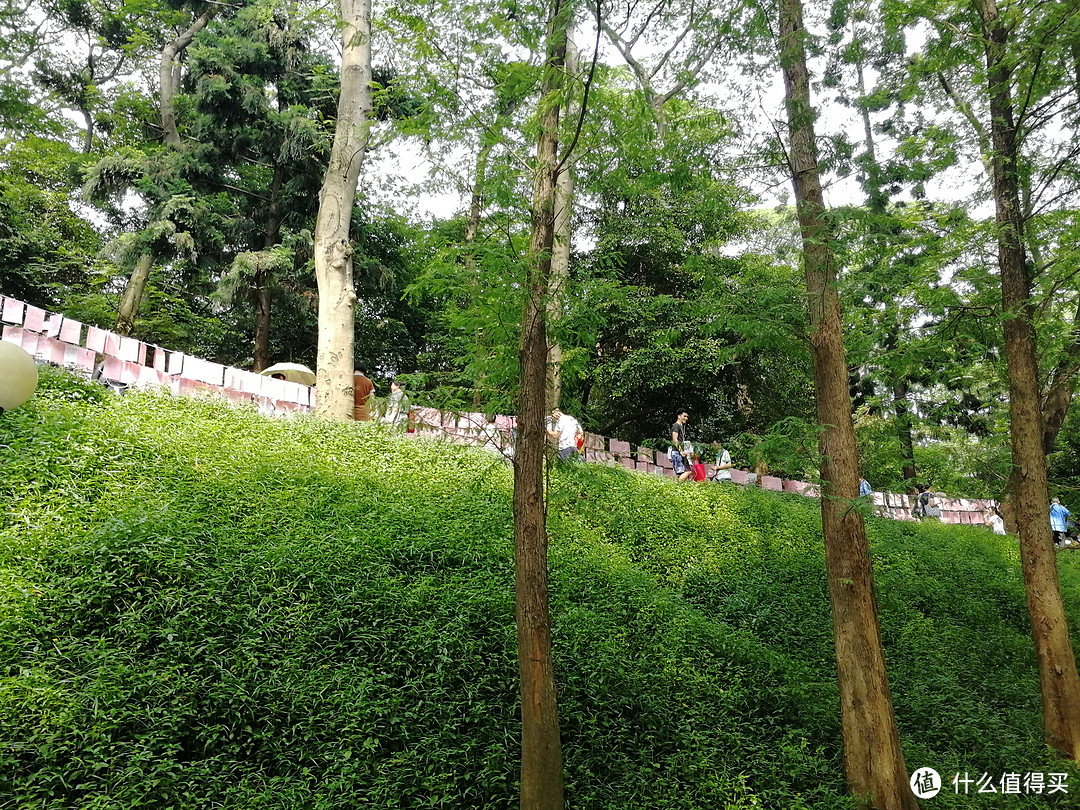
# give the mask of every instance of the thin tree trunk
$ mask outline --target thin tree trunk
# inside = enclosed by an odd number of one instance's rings
[[[1052,452],[1071,405],[1077,384],[1077,376],[1080,372],[1080,304],[1078,304],[1069,340],[1052,373],[1043,397],[1042,409],[1043,417],[1043,454]],[[1080,101],[1080,42],[1071,45],[1073,89]],[[1038,267],[1042,262],[1033,249],[1033,259]],[[1025,207],[1025,213],[1030,216],[1030,202]],[[1027,184],[1027,196],[1030,196],[1030,180]],[[1036,246],[1036,240],[1032,239],[1032,248]]]
[[[1010,427],[1013,463],[1012,492],[1030,620],[1039,670],[1046,743],[1073,759],[1080,760],[1080,682],[1060,592],[1057,567],[1049,525],[1048,490],[1038,379],[1033,309],[1024,243],[1024,227],[1018,188],[1016,132],[1010,86],[1011,74],[1007,54],[1010,27],[1000,19],[995,0],[977,0],[985,38],[993,170],[1003,311],[1005,315],[1004,336],[1010,392]]]
[[[269,353],[272,301],[272,283],[269,256],[259,261],[252,282],[255,323],[253,353],[253,371],[259,372],[270,366]],[[278,243],[283,215],[280,200],[280,193],[284,178],[284,166],[279,163],[275,165],[274,174],[269,192],[269,203],[262,247],[265,255]]]
[[[809,303],[818,420],[823,429],[819,443],[822,459],[822,520],[838,672],[845,772],[849,790],[860,807],[882,810],[909,810],[918,806],[909,784],[893,710],[877,616],[871,563],[862,515],[851,506],[858,493],[858,461],[852,420],[831,234],[825,220],[806,62],[801,0],[780,0],[781,62],[784,74],[789,124],[791,172],[803,241],[805,271]]]
[[[908,399],[909,385],[905,376],[891,372],[896,428],[901,454],[903,477],[909,484],[915,480],[916,470],[912,432],[912,423]],[[868,205],[872,213],[883,216],[887,213],[887,195],[883,192],[882,172],[876,156],[876,150],[868,104],[861,104],[860,108],[867,151],[867,179],[865,184],[868,198]],[[895,319],[890,322],[886,343],[887,352],[893,352],[899,344],[899,327]],[[863,64],[861,59],[856,63],[859,94],[863,99],[867,96]],[[893,236],[898,229],[890,226],[886,235]],[[852,32],[857,36],[857,29]]]
[[[465,266],[469,276],[469,285],[475,291],[479,285],[478,270],[474,246],[479,230],[483,209],[484,194],[483,190],[486,183],[487,168],[490,156],[496,142],[494,138],[485,138],[478,153],[475,174],[475,179],[471,194],[469,214],[466,224],[465,241],[469,248],[465,255]],[[482,370],[473,391],[473,408],[478,411],[482,408],[484,399],[483,391],[484,383],[484,373]],[[479,328],[474,332],[475,350],[480,353],[483,342],[483,330]]]
[[[470,287],[475,290],[479,284],[479,272],[474,245],[478,236],[484,207],[488,168],[491,155],[511,117],[524,98],[519,95],[513,95],[507,99],[497,113],[495,122],[492,128],[484,131],[477,157],[474,182],[470,197],[469,215],[466,222],[465,243],[470,246],[465,255],[465,267],[469,274]],[[483,407],[485,373],[481,371],[473,392],[473,406],[476,411]],[[482,352],[487,353],[488,349],[483,344],[483,333],[480,328],[474,334],[475,350],[478,354]]]
[[[538,143],[525,302],[519,350],[521,381],[518,421],[519,439],[514,465],[515,590],[522,724],[520,810],[564,810],[561,746],[551,645],[551,627],[547,580],[547,538],[543,483],[545,434],[544,421],[547,353],[546,302],[549,291],[554,224],[560,105],[556,97],[561,85],[570,7],[554,0],[550,11],[545,69],[541,93],[541,132]]]
[[[132,272],[119,307],[115,327],[116,334],[130,336],[133,332],[138,313],[153,264],[153,256],[149,252],[140,255]]]
[[[322,416],[343,422],[353,418],[353,354],[356,293],[353,278],[353,249],[350,239],[350,227],[359,174],[366,152],[372,106],[371,73],[370,0],[339,0],[343,20],[341,86],[334,142],[320,194],[314,241],[314,255],[319,296],[317,372],[318,399],[317,412]]]
[[[1044,454],[1048,454],[1054,450],[1057,438],[1064,424],[1076,390],[1078,373],[1080,373],[1080,305],[1074,317],[1069,344],[1064,348],[1052,375],[1051,380],[1043,399],[1043,433],[1042,442]]]
[[[176,122],[175,97],[178,91],[181,74],[181,66],[178,58],[191,42],[196,34],[207,25],[214,15],[216,10],[212,9],[203,13],[181,34],[163,48],[159,68],[159,107],[166,143],[174,148],[180,146],[181,142]]]
[[[80,108],[80,112],[84,119],[86,126],[83,142],[83,154],[89,154],[92,152],[95,135],[95,125],[92,111],[87,108]]]
[[[568,283],[572,238],[571,222],[574,196],[573,160],[567,159],[558,174],[555,193],[554,238],[552,253],[551,281],[547,307],[549,324],[554,324],[561,320],[566,287]],[[548,410],[560,406],[561,400],[563,350],[557,339],[549,343],[546,386]],[[571,36],[568,33],[564,75],[572,81],[577,75],[579,67],[579,54]],[[570,93],[566,103],[566,118],[572,123],[579,113],[579,105],[572,101],[577,97]]]
[[[909,411],[907,398],[908,388],[906,380],[896,382],[894,389],[894,401],[897,425],[897,432],[901,450],[902,466],[902,474],[908,487],[916,479],[916,469],[914,457],[914,447],[911,415]]]

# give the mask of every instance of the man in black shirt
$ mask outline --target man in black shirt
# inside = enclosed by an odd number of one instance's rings
[[[689,415],[687,409],[679,409],[676,414],[676,418],[671,430],[671,440],[674,446],[671,452],[671,457],[673,470],[679,481],[684,481],[691,477],[693,473],[682,453],[685,440],[685,426]]]

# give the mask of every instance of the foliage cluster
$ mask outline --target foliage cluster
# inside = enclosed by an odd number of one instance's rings
[[[393,440],[377,427],[266,419],[221,403],[137,395],[122,398],[67,395],[88,385],[48,376],[42,394],[0,421],[0,784],[2,807],[508,807],[516,804],[517,728],[510,475],[502,462],[480,451],[420,440]],[[582,808],[844,808],[838,717],[817,504],[811,500],[724,485],[693,486],[582,464],[555,470],[551,486],[554,639],[569,797]],[[908,763],[952,771],[1063,770],[1042,747],[1038,688],[1015,546],[982,530],[871,521],[883,632]],[[1048,797],[958,797],[941,794],[935,807],[1053,807]],[[1076,561],[1061,558],[1062,588],[1072,622],[1080,621],[1080,574]]]

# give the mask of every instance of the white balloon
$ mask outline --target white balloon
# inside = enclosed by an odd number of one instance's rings
[[[8,410],[18,407],[28,400],[35,391],[38,379],[37,363],[26,351],[12,343],[0,341],[0,410]]]

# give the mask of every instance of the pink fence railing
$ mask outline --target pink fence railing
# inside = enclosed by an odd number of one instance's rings
[[[264,414],[312,410],[313,395],[310,387],[219,364],[119,335],[27,304],[11,297],[0,297],[0,322],[3,326],[2,340],[18,345],[37,359],[92,374],[100,363],[101,379],[130,386],[161,386],[176,394],[192,394],[201,391],[213,391],[235,402],[254,403]]]
[[[314,405],[314,388],[205,360],[126,337],[29,305],[14,298],[0,296],[0,321],[3,341],[15,343],[39,360],[93,374],[100,363],[101,379],[134,387],[161,386],[180,396],[212,391],[236,403],[255,404],[262,413],[276,414],[310,411]],[[585,462],[616,465],[641,473],[674,476],[671,463],[664,452],[587,432],[583,454]],[[410,412],[409,433],[436,436],[468,445],[487,442],[485,414],[472,412],[457,413],[416,406]],[[996,501],[981,499],[939,499],[942,523],[982,525]],[[878,515],[901,520],[914,520],[914,496],[874,492],[871,497]],[[765,475],[757,477],[756,485],[764,489],[818,497],[818,490],[813,484]],[[516,417],[499,415],[493,423],[504,447],[509,448]],[[747,472],[731,470],[731,482],[746,485]]]
[[[586,462],[621,466],[627,469],[647,474],[674,476],[672,465],[665,452],[586,432],[583,457]],[[440,436],[459,443],[478,444],[487,440],[482,431],[487,419],[482,413],[450,413],[431,408],[414,408],[409,419],[414,433]],[[992,507],[997,505],[994,500],[937,498],[942,522],[953,524],[983,525]],[[915,496],[875,492],[870,495],[876,514],[898,520],[918,520],[915,513],[916,501]],[[812,483],[764,475],[752,477],[753,484],[767,490],[799,494],[809,497],[819,497],[818,488]],[[514,416],[497,416],[494,425],[503,437],[503,445],[509,446],[508,432],[515,426]],[[734,469],[730,473],[732,483],[746,486],[750,473]],[[712,474],[713,465],[705,464],[707,474]]]

